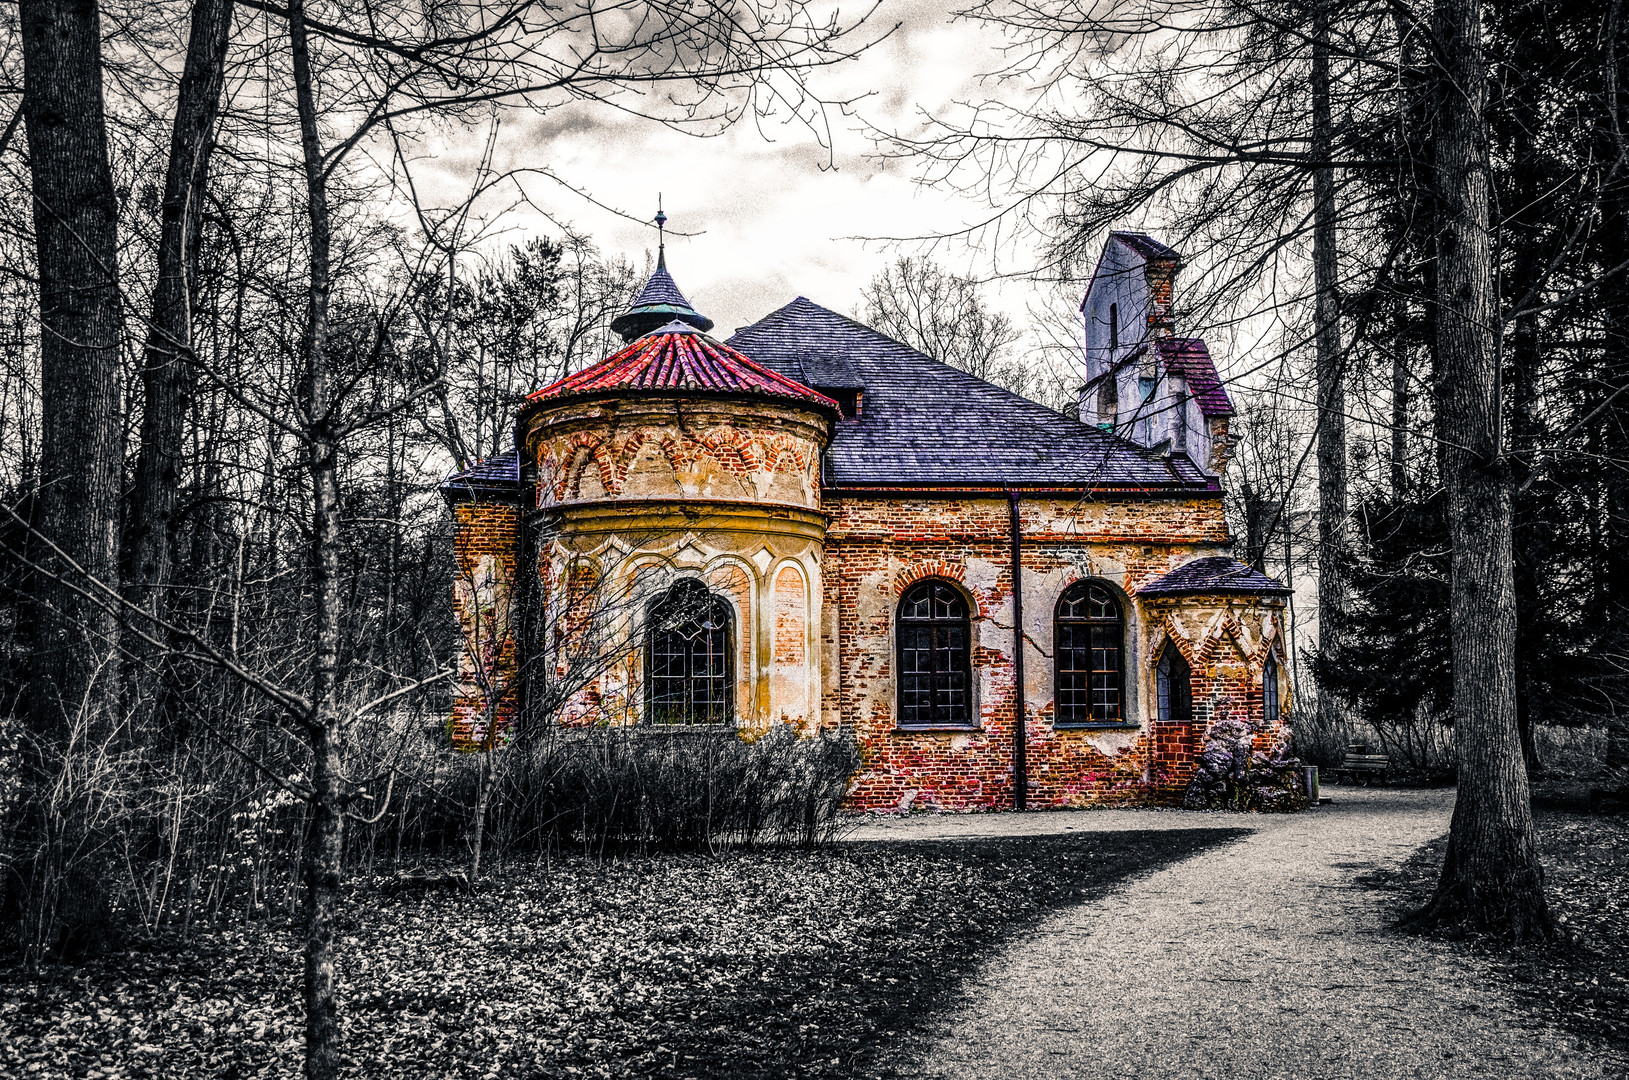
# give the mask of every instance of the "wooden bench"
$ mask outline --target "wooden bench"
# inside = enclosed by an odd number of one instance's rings
[[[1337,785],[1345,781],[1357,785],[1367,786],[1377,780],[1381,785],[1385,785],[1389,766],[1389,756],[1383,753],[1372,753],[1367,745],[1347,746],[1340,767],[1329,770],[1330,779]]]

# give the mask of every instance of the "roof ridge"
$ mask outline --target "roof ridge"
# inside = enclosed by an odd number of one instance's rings
[[[965,370],[933,357],[858,320],[820,304],[800,294],[791,301],[776,309],[757,322],[736,331],[736,336],[787,312],[800,302],[810,308],[853,326],[917,357],[1008,399],[1008,404],[1015,404],[1023,409],[1044,412],[1051,419],[1078,425],[1088,439],[1111,440],[1129,452],[1141,455],[1146,454],[1146,448],[1116,433],[1107,431],[1056,411],[1042,404]]]

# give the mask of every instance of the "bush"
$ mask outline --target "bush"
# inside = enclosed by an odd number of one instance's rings
[[[550,773],[542,784],[535,812],[556,845],[582,845],[586,850],[689,850],[764,843],[816,844],[829,837],[858,756],[851,736],[831,733],[803,739],[788,725],[775,725],[755,741],[744,741],[734,729],[604,728],[551,734]]]

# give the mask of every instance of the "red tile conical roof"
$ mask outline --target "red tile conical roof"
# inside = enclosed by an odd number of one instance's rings
[[[530,394],[527,400],[534,405],[570,397],[593,396],[623,392],[690,392],[715,396],[744,396],[791,400],[840,416],[840,407],[836,401],[755,362],[742,353],[697,331],[693,326],[675,321],[638,339],[598,363]]]

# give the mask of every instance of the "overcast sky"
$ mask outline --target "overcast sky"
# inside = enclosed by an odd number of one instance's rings
[[[804,127],[740,124],[716,138],[696,138],[596,105],[566,107],[542,117],[507,118],[500,132],[495,163],[500,168],[543,164],[602,203],[648,220],[654,216],[659,192],[669,219],[668,264],[678,284],[697,308],[714,319],[721,338],[801,295],[846,314],[855,311],[861,288],[896,252],[884,244],[857,239],[943,232],[980,217],[982,207],[947,190],[920,187],[909,162],[875,160],[862,120],[886,130],[910,130],[920,123],[921,111],[937,112],[954,100],[988,96],[976,78],[1000,64],[999,37],[973,23],[952,21],[940,6],[918,0],[885,0],[873,20],[880,30],[899,22],[902,28],[862,57],[816,77],[816,88],[829,99],[866,94],[853,121],[834,117],[832,155]],[[526,182],[536,198],[598,242],[606,253],[624,255],[639,266],[655,249],[655,230],[615,215],[540,179]],[[450,188],[467,181],[480,139],[467,137],[430,147],[437,159],[420,167]],[[510,239],[559,231],[537,213],[522,209],[506,215]],[[1007,283],[991,299],[1016,316],[1022,316],[1030,291]],[[965,250],[944,250],[936,256],[950,270],[987,272]]]

